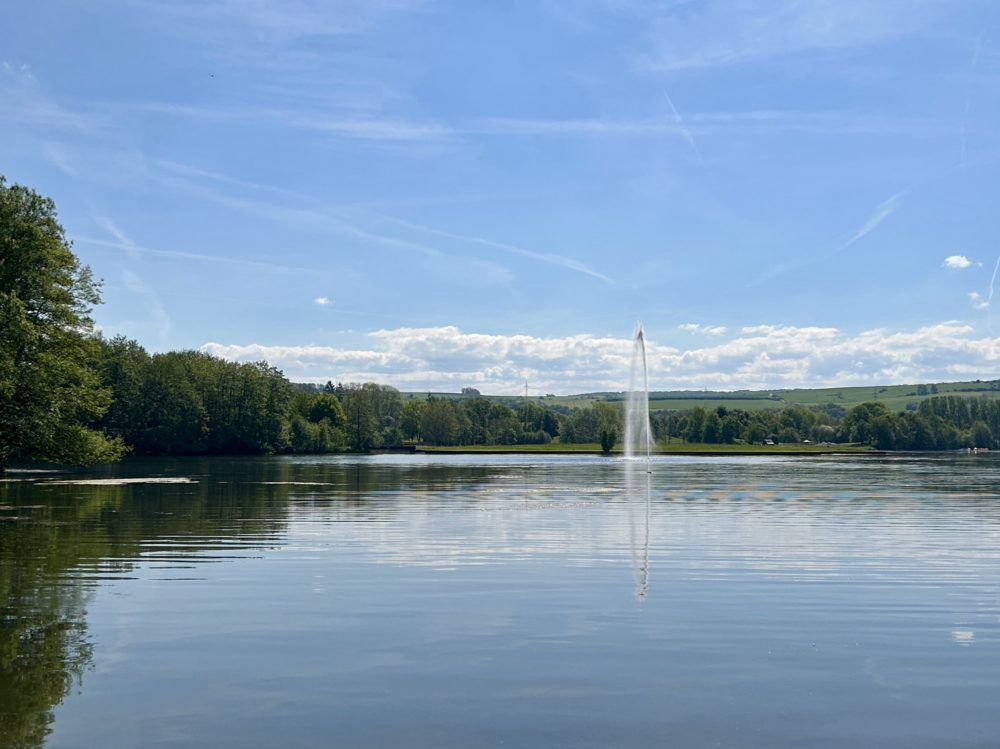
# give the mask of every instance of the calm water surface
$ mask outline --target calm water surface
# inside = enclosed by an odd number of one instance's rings
[[[370,457],[134,461],[88,474],[9,473],[0,486],[0,747],[533,747],[1000,747],[1000,460],[993,456],[868,459],[664,458],[645,468],[599,457]]]

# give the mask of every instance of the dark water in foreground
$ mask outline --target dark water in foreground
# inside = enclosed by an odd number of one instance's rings
[[[1000,460],[993,456],[870,459],[666,458],[654,462],[652,475],[598,457],[425,457],[338,459],[181,460],[131,463],[89,474],[8,474],[0,492],[0,747],[533,747],[1000,747]],[[117,477],[190,479],[190,483],[81,484],[74,481]]]

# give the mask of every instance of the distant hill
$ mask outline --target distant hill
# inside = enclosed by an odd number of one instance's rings
[[[914,410],[922,400],[938,395],[951,395],[1000,399],[1000,379],[956,382],[834,388],[719,391],[655,391],[650,393],[650,408],[654,411],[687,411],[698,407],[715,408],[720,406],[745,410],[775,410],[796,405],[810,407],[834,404],[846,410],[861,403],[876,401],[884,403],[892,411]],[[596,392],[562,396],[530,396],[529,400],[557,410],[567,410],[587,405],[596,401],[614,402],[624,400],[624,392]],[[425,398],[431,395],[444,398],[457,399],[470,396],[457,393],[430,393],[424,392],[403,393],[405,398]],[[525,400],[524,396],[483,395],[490,400],[514,407]]]

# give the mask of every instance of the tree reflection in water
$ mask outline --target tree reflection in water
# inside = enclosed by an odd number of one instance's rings
[[[81,538],[78,528],[61,516],[66,512],[26,503],[30,489],[28,484],[7,485],[0,492],[0,607],[0,746],[22,748],[42,746],[49,732],[54,709],[81,679],[91,663],[92,647],[87,639],[86,606],[89,590],[81,583],[60,579],[60,574],[81,559]]]

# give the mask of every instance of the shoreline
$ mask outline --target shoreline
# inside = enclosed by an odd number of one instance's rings
[[[412,451],[372,451],[372,454],[389,454],[393,453],[427,455],[590,455],[605,456],[610,458],[623,457],[624,453],[620,449],[607,454],[599,449],[562,449],[536,450],[514,447],[506,449],[500,447],[479,449],[471,449],[467,447],[444,447],[436,448],[418,447]],[[651,457],[671,456],[700,456],[713,457],[736,456],[824,456],[839,455],[879,457],[889,455],[892,451],[853,449],[832,449],[798,450],[787,449],[781,450],[683,450],[655,451],[651,453]]]

